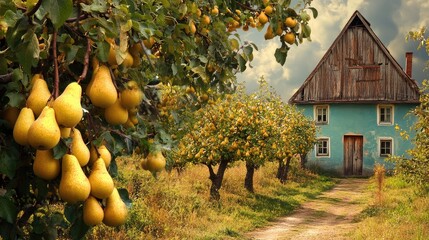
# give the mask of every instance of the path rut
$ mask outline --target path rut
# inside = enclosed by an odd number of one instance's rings
[[[352,220],[365,208],[370,192],[366,189],[369,183],[369,179],[353,178],[346,179],[339,179],[339,183],[332,189],[322,194],[315,199],[305,203],[298,209],[290,215],[278,219],[268,226],[246,234],[250,239],[268,240],[305,239],[329,240],[334,239],[338,240],[343,239],[348,239],[347,234],[358,224]]]

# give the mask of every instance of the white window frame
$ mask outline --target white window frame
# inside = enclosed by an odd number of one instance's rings
[[[317,138],[317,141],[315,145],[315,157],[318,158],[329,158],[330,156],[331,151],[330,144],[330,138],[328,137],[321,137]],[[321,141],[322,140],[326,140],[327,142],[327,154],[321,153],[323,154],[319,154],[319,141]]]
[[[378,156],[381,157],[388,157],[393,155],[394,153],[394,139],[390,137],[380,137],[378,140]],[[382,147],[382,141],[389,141],[391,145],[390,148],[390,154],[383,154],[381,153]]]
[[[317,125],[327,125],[329,124],[329,120],[330,110],[329,105],[314,105],[314,120]],[[318,109],[326,109],[326,121],[318,121]]]
[[[377,124],[380,126],[390,126],[394,125],[394,105],[390,104],[379,104],[381,105],[377,105]],[[381,121],[381,109],[384,108],[389,108],[391,109],[390,116],[390,122]]]

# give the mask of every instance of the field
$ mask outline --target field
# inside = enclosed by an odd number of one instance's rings
[[[295,169],[290,181],[283,185],[275,178],[276,164],[270,163],[256,171],[254,180],[255,186],[255,194],[248,193],[244,188],[245,165],[240,163],[227,170],[221,191],[221,202],[209,202],[209,183],[207,166],[190,166],[180,173],[173,171],[169,173],[163,171],[155,178],[148,172],[138,168],[140,159],[136,157],[120,158],[118,162],[120,173],[118,184],[128,189],[133,203],[127,223],[118,229],[114,229],[102,226],[93,228],[88,235],[87,239],[217,239],[242,238],[244,233],[257,227],[262,226],[272,219],[289,213],[302,203],[315,197],[323,191],[331,188],[334,184],[334,180],[316,175],[309,172]]]
[[[351,239],[396,239],[400,240],[409,239],[427,239],[429,236],[429,198],[427,192],[422,192],[397,177],[388,177],[385,186],[381,196],[381,201],[377,201],[373,198],[368,201],[375,204],[369,204],[367,209],[363,211],[357,221],[360,221],[356,229],[351,236]],[[376,184],[374,183],[369,191],[376,192]]]

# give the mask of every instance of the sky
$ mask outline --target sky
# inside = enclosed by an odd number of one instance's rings
[[[258,86],[257,81],[262,75],[286,103],[302,84],[319,62],[355,11],[358,10],[369,23],[371,28],[400,65],[405,68],[405,52],[413,52],[413,66],[412,77],[420,83],[425,79],[429,79],[429,70],[423,71],[429,58],[423,48],[417,51],[417,43],[413,41],[406,41],[405,36],[410,31],[416,30],[423,26],[429,27],[429,1],[425,0],[314,0],[311,5],[319,11],[319,17],[310,20],[312,42],[304,40],[299,46],[293,45],[289,51],[286,63],[282,66],[276,62],[274,55],[275,49],[281,45],[278,37],[268,41],[264,40],[264,30],[260,32],[256,30],[244,32],[240,31],[241,40],[254,42],[258,47],[259,51],[254,51],[254,59],[251,64],[253,68],[248,68],[242,73],[237,74],[238,82],[244,82],[248,92],[255,91]]]

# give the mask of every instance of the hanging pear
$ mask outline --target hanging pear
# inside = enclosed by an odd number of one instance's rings
[[[84,223],[88,226],[93,226],[98,225],[103,222],[102,221],[104,217],[104,212],[102,207],[96,198],[90,195],[85,201],[83,205],[83,219]]]
[[[59,187],[59,194],[62,200],[71,204],[86,200],[90,193],[91,187],[88,179],[82,169],[77,159],[74,155],[69,154],[65,154],[62,159],[62,174]]]
[[[112,193],[107,199],[106,203],[106,207],[104,209],[104,214],[103,223],[108,226],[119,226],[124,224],[127,218],[128,210],[125,204],[122,200],[117,189],[115,187]]]
[[[61,135],[60,130],[55,118],[55,113],[54,109],[48,106],[45,106],[39,117],[38,117],[30,127],[28,131],[28,141],[31,146],[37,149],[42,150],[46,150],[51,149],[58,144]]]
[[[74,128],[73,131],[72,136],[72,140],[70,149],[72,154],[78,159],[80,166],[85,166],[89,162],[90,156],[90,151],[83,140],[82,136],[80,132],[77,128]]]
[[[121,93],[121,104],[124,108],[128,109],[132,109],[140,105],[143,99],[144,94],[143,93],[136,82],[134,81],[129,81],[126,86],[126,87]]]
[[[86,93],[89,97],[93,105],[98,106],[96,107],[106,108],[114,104],[117,100],[117,92],[112,80],[110,73],[110,71],[108,67],[104,65],[100,65],[99,68],[94,71],[92,78],[86,89]]]
[[[82,91],[81,86],[76,82],[72,82],[67,86],[62,94],[54,101],[53,106],[55,112],[55,116],[57,121],[60,126],[68,127],[70,128],[75,126],[81,121],[83,114],[81,103],[81,99]]]
[[[14,126],[13,133],[14,140],[19,144],[24,146],[29,144],[27,134],[28,136],[28,131],[31,126],[35,120],[35,118],[33,112],[30,108],[25,107],[21,109],[21,110]]]
[[[104,113],[105,119],[109,124],[114,125],[118,125],[123,124],[127,121],[128,117],[128,113],[127,109],[122,106],[121,103],[121,97],[120,95],[116,102],[112,105],[106,108]]]
[[[91,145],[90,152],[90,158],[89,165],[92,165],[98,158],[102,158],[104,161],[107,168],[110,164],[111,160],[111,155],[109,151],[106,147],[105,145],[101,145],[101,146],[97,148],[97,152],[94,145]],[[98,151],[98,155],[97,153]]]
[[[60,132],[61,138],[68,138],[70,137],[71,129],[71,128],[64,127],[60,127]]]
[[[34,174],[42,179],[47,180],[52,180],[56,178],[59,174],[60,172],[60,161],[54,158],[52,149],[48,149],[50,150],[37,150],[36,153],[33,165],[33,168]]]
[[[113,180],[107,170],[103,159],[102,158],[98,158],[94,163],[91,168],[91,172],[88,178],[91,186],[91,195],[96,197],[100,199],[104,199],[109,197],[111,194],[114,188],[114,184]]]
[[[36,117],[40,115],[43,109],[47,104],[47,103],[51,96],[51,94],[49,90],[46,82],[42,77],[42,76],[38,74],[33,77],[32,81],[33,85],[29,95],[26,101],[26,105],[33,110],[34,114]]]

